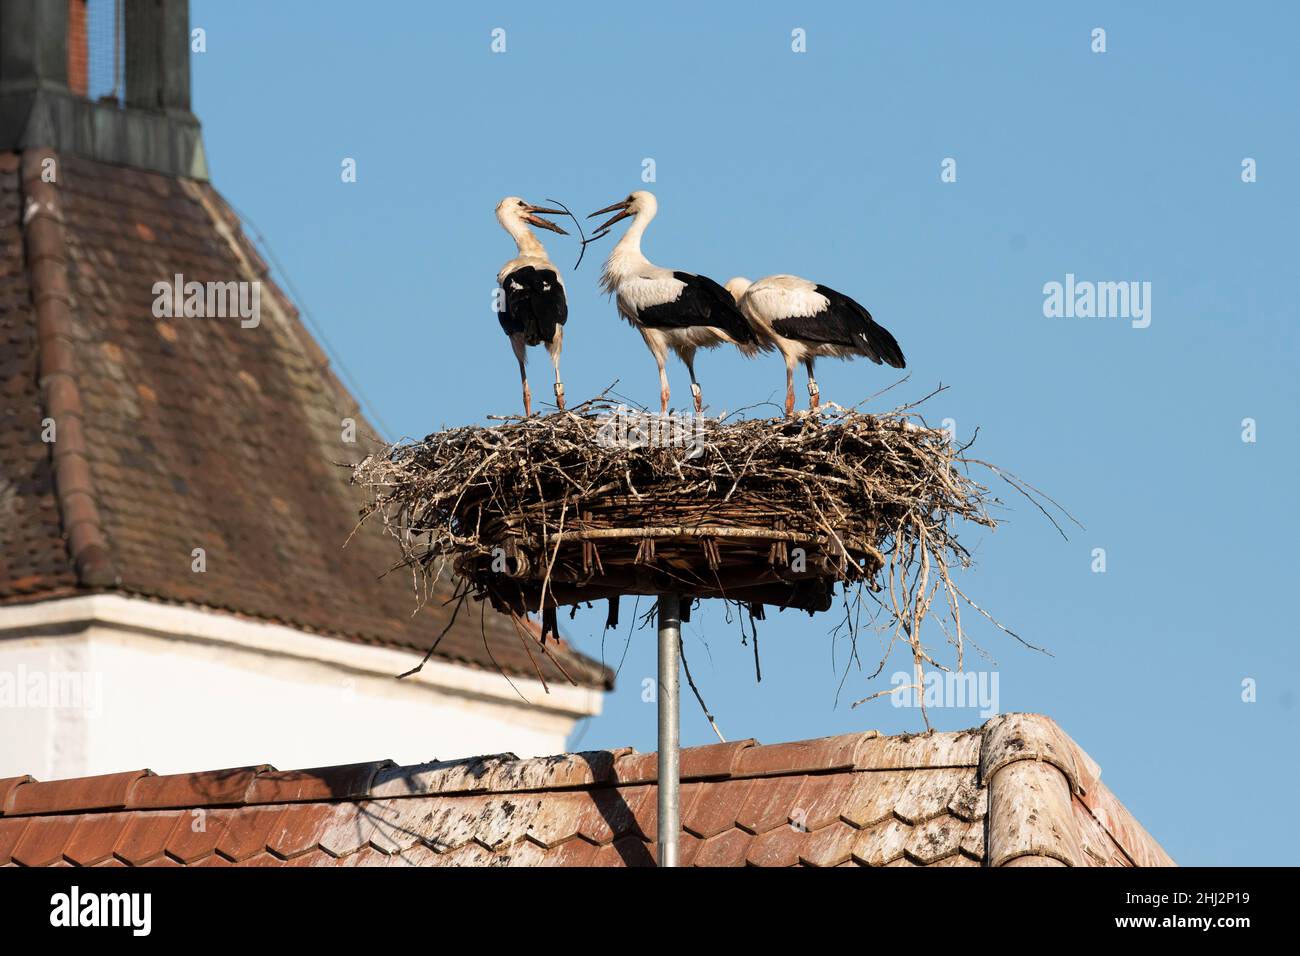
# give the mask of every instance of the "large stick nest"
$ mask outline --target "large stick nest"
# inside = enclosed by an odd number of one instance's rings
[[[621,595],[675,592],[686,598],[721,597],[744,605],[759,619],[765,605],[816,612],[831,608],[836,585],[870,591],[891,618],[895,636],[911,646],[917,666],[934,662],[918,640],[919,627],[941,593],[953,626],[944,630],[961,654],[960,604],[973,606],[954,582],[949,570],[970,561],[954,530],[963,521],[992,529],[990,491],[970,476],[970,465],[987,463],[967,458],[943,430],[928,427],[911,405],[878,416],[834,406],[802,419],[665,418],[617,406],[601,396],[566,413],[444,430],[419,441],[396,444],[356,465],[353,479],[370,491],[361,520],[378,518],[400,544],[401,560],[426,587],[449,569],[458,577],[458,595],[488,600],[501,612],[543,615],[543,638],[554,629],[555,608],[608,598],[614,625]]]

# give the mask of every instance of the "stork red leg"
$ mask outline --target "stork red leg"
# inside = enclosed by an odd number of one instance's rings
[[[813,368],[813,359],[807,359],[804,363],[808,373],[808,388],[810,399],[810,410],[817,411],[819,404],[819,389],[814,377]]]
[[[661,388],[660,390],[661,404],[661,414],[666,414],[668,410],[668,406],[670,398],[670,390],[664,360],[660,355],[656,354]]]
[[[794,381],[794,368],[793,361],[787,360],[786,366],[787,374],[787,384],[785,406],[785,416],[791,419],[794,415],[795,400]]]
[[[511,344],[519,366],[522,388],[525,417],[531,417],[531,394],[526,374],[526,361],[525,344],[522,336],[511,336]]]
[[[554,387],[556,402],[559,411],[566,411],[564,386],[560,376],[558,352],[553,352],[552,355],[556,378]]]
[[[556,328],[553,341],[548,346],[548,351],[551,358],[555,374],[555,391],[556,403],[559,411],[565,411],[565,394],[560,372],[560,360],[563,338],[563,326]]]

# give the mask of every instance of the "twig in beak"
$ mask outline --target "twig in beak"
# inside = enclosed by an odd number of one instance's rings
[[[583,254],[585,254],[585,247],[589,244],[603,238],[609,234],[609,230],[605,229],[595,234],[591,237],[582,240],[582,252],[579,257],[578,264],[580,264]],[[575,264],[575,271],[577,267],[577,264]]]
[[[579,257],[573,268],[576,271],[582,260],[587,243],[593,240],[587,240],[580,220],[572,213],[566,205],[557,200],[547,197],[547,202],[553,203],[559,207],[568,217],[572,219],[579,230],[581,244]]]

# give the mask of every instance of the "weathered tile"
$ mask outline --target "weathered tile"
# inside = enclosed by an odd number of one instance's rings
[[[809,834],[808,840],[800,853],[800,861],[810,866],[825,867],[837,866],[849,860],[860,831],[850,825],[840,821],[835,821]]]
[[[853,774],[853,785],[842,810],[842,818],[860,828],[868,828],[891,817],[894,808],[902,798],[908,786],[910,775],[908,771],[885,771],[881,772],[858,772]]]
[[[957,853],[968,828],[969,824],[957,818],[945,814],[913,829],[912,833],[905,846],[905,851],[912,859],[923,865],[933,863],[945,857]]]
[[[737,813],[754,785],[754,780],[741,778],[706,784],[688,809],[684,809],[681,816],[683,827],[701,837],[706,839],[731,828],[736,820]]]
[[[699,867],[727,867],[744,865],[750,843],[757,838],[741,829],[732,828],[701,841],[693,856],[693,865]]]
[[[852,855],[869,866],[883,866],[903,856],[907,842],[911,836],[912,828],[896,819],[890,819],[859,833],[852,850]]]
[[[757,779],[737,814],[736,823],[751,832],[759,834],[788,823],[804,780],[803,776],[786,776]]]
[[[807,832],[790,825],[785,825],[764,832],[755,837],[749,847],[746,856],[746,863],[753,866],[772,867],[781,867],[792,866],[798,863],[800,856],[808,844],[809,836]]]
[[[916,826],[946,812],[955,791],[969,778],[969,771],[960,770],[920,770],[912,772],[907,786],[893,812],[904,821]]]

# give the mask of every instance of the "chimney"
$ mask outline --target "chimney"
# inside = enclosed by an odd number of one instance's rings
[[[44,147],[121,165],[134,166],[201,180],[209,178],[199,124],[190,109],[188,0],[0,0],[0,149],[20,150]],[[111,93],[91,100],[92,84],[99,74],[113,77]],[[94,25],[102,19],[107,42],[96,46]]]
[[[68,53],[67,57],[68,85],[71,93],[84,98],[88,95],[89,57],[87,26],[88,13],[86,0],[68,0]]]

